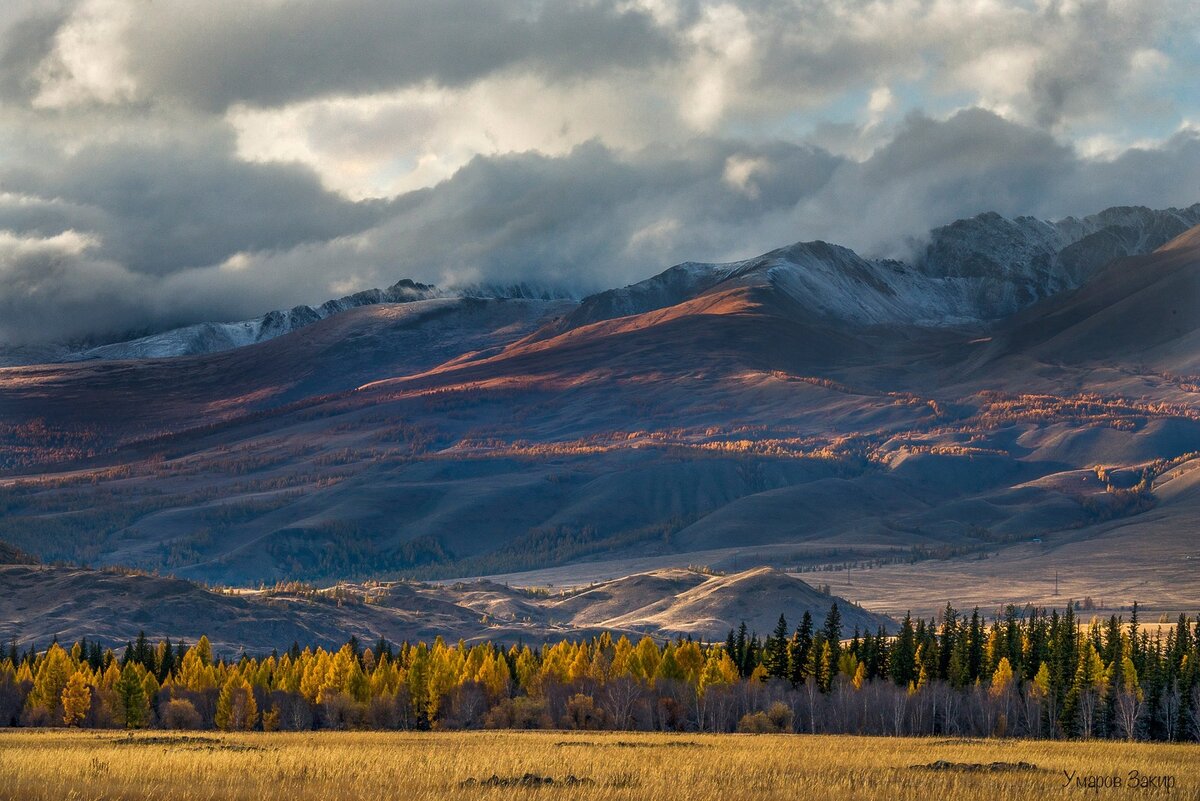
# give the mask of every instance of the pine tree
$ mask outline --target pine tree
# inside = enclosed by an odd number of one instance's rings
[[[910,613],[906,613],[899,633],[892,647],[890,660],[891,676],[894,682],[901,687],[906,687],[916,679],[916,635]]]
[[[969,642],[967,636],[956,636],[953,641],[952,648],[947,664],[946,679],[953,687],[960,689],[969,686],[971,682],[970,675]]]
[[[148,711],[147,706],[147,701],[142,682],[134,663],[130,660],[121,671],[120,678],[116,683],[115,688],[121,712],[124,718],[126,728],[139,728],[145,725]]]
[[[939,678],[955,683],[951,676],[951,662],[957,645],[960,639],[958,629],[958,613],[948,601],[943,616],[939,648]],[[959,666],[960,673],[964,666]]]
[[[840,611],[835,601],[829,609],[823,628],[824,639],[830,650],[832,664],[836,665],[840,657],[840,645],[842,634],[842,624]]]
[[[136,662],[148,670],[153,671],[155,668],[153,650],[149,643],[144,631],[139,631],[138,636],[133,646],[132,660]]]
[[[1019,611],[1015,605],[1010,604],[1005,607],[1004,628],[1004,649],[1000,655],[1001,658],[1007,658],[1011,669],[1014,673],[1019,674],[1022,667],[1022,645],[1020,631]]]
[[[973,683],[982,677],[983,670],[984,646],[985,642],[984,625],[977,606],[973,610],[967,632],[968,646],[968,663],[969,681]]]
[[[788,642],[788,630],[785,616],[781,614],[773,634],[768,638],[765,649],[763,663],[769,677],[784,679],[789,678]]]
[[[161,684],[170,675],[174,672],[175,666],[175,652],[168,637],[160,645],[156,657],[156,677]]]
[[[807,609],[789,644],[789,678],[794,686],[799,686],[803,684],[807,676],[807,665],[813,640],[813,621],[810,613]]]
[[[736,637],[734,640],[734,648],[731,655],[738,667],[740,675],[744,678],[749,674],[750,670],[748,655],[750,647],[746,622],[742,621],[738,629]]]

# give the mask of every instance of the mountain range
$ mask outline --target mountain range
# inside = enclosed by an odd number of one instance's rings
[[[1056,603],[1085,595],[1167,609],[1200,606],[1194,574],[1200,443],[1200,217],[1199,205],[1184,209],[1121,208],[1055,222],[986,214],[936,229],[910,262],[870,259],[825,242],[800,243],[730,265],[683,263],[647,280],[577,300],[561,290],[447,291],[411,282],[249,322],[206,324],[0,371],[0,539],[43,560],[90,566],[120,565],[220,584],[410,578],[445,581],[484,576],[511,583],[573,586],[695,563],[736,573],[758,564],[821,572],[836,593],[888,614],[955,604]]]

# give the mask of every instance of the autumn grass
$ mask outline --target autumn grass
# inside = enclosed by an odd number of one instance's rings
[[[1124,797],[1200,798],[1200,746],[1090,742],[880,738],[824,736],[684,735],[550,732],[237,734],[141,732],[134,734],[56,730],[0,731],[0,797],[7,799],[173,799],[285,799],[289,801],[340,799],[637,799],[786,799],[823,798],[901,801],[1020,800],[1096,796],[1096,792],[1065,785],[1064,770],[1084,776],[1127,776],[1129,771],[1176,777],[1174,790],[1099,791]],[[1023,770],[931,769],[920,767],[941,760],[957,765],[1029,762]],[[524,785],[504,783],[530,774]]]

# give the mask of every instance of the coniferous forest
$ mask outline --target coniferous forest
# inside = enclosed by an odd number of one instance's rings
[[[1070,603],[1064,611],[1009,607],[992,620],[946,608],[938,621],[905,618],[897,633],[843,631],[836,603],[822,622],[805,615],[793,630],[782,615],[775,630],[763,639],[741,626],[723,644],[600,636],[536,646],[521,644],[376,643],[367,648],[354,637],[337,651],[293,645],[284,653],[228,659],[215,656],[207,637],[192,645],[166,640],[153,644],[142,635],[119,653],[88,640],[21,652],[14,643],[0,662],[0,725],[243,730],[543,728],[729,732],[776,732],[1138,739],[1200,741],[1200,618],[1179,617],[1173,626],[1142,627],[1135,604],[1129,621],[1116,616],[1080,625]]]

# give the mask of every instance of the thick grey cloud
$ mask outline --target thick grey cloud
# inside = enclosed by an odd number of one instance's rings
[[[203,3],[161,3],[141,5],[112,43],[124,51],[124,64],[143,97],[178,100],[217,112],[232,104],[273,105],[327,95],[369,93],[427,81],[443,85],[461,85],[499,70],[518,68],[547,72],[561,78],[608,68],[635,68],[672,57],[673,41],[643,11],[578,0],[547,2],[491,2],[487,0],[345,0],[336,4],[322,0],[298,0],[286,3],[248,3],[243,0],[208,0]]]
[[[393,258],[399,272],[429,278],[547,278],[590,289],[639,279],[670,264],[691,259],[734,260],[800,240],[823,239],[852,246],[871,256],[905,256],[911,244],[935,226],[990,210],[1009,215],[1032,214],[1050,218],[1091,213],[1110,205],[1189,205],[1200,200],[1200,133],[1181,134],[1159,149],[1130,151],[1114,161],[1090,161],[1043,131],[1006,121],[991,112],[969,109],[942,122],[913,114],[899,128],[892,139],[863,163],[835,156],[819,149],[783,144],[764,146],[729,140],[710,140],[679,149],[649,149],[630,158],[593,144],[558,159],[529,156],[477,160],[442,185],[413,195],[410,204],[371,234]]]
[[[26,10],[24,14],[15,15],[9,25],[0,28],[4,35],[0,40],[0,97],[27,101],[38,92],[36,73],[39,65],[53,48],[55,36],[69,15],[64,7],[48,4],[44,7]]]
[[[202,213],[211,216],[197,227],[196,264],[204,263],[203,248],[213,257],[208,265],[176,270],[171,258],[122,259],[127,249],[152,246],[152,231],[162,229],[175,241],[188,242],[187,216],[168,187],[161,218],[145,229],[146,240],[120,235],[134,223],[111,216],[114,205],[132,221],[139,210],[152,214],[153,196],[140,191],[109,203],[94,187],[113,185],[123,169],[101,180],[90,170],[75,184],[56,184],[53,189],[74,199],[49,199],[44,185],[41,194],[0,195],[0,228],[15,232],[0,240],[0,340],[24,342],[247,316],[407,277],[444,283],[529,281],[589,291],[640,279],[674,263],[690,259],[735,260],[798,240],[824,239],[856,247],[868,255],[904,255],[915,239],[933,226],[988,210],[1053,217],[1094,212],[1111,204],[1185,205],[1200,199],[1200,133],[1183,133],[1155,149],[1131,150],[1113,161],[1090,161],[1045,132],[970,109],[942,122],[912,114],[874,155],[861,163],[806,145],[709,139],[678,147],[654,146],[630,155],[592,142],[561,157],[526,154],[476,158],[448,181],[385,203],[355,206],[312,191],[312,180],[207,162],[218,178]],[[341,235],[310,235],[324,220],[305,219],[293,232],[279,228],[290,213],[308,214],[308,206],[348,211]],[[225,173],[250,185],[235,194],[222,183]],[[193,171],[169,180],[170,159],[157,180],[200,181]],[[132,170],[134,186],[154,187],[146,172]],[[276,185],[305,187],[298,200]],[[222,197],[243,200],[222,210]]]
[[[363,230],[379,220],[386,207],[380,203],[353,203],[324,190],[310,171],[297,165],[245,163],[233,158],[231,136],[224,134],[179,138],[166,142],[120,142],[86,147],[75,153],[49,162],[0,165],[0,186],[25,196],[67,200],[46,209],[44,218],[32,216],[29,204],[0,205],[0,228],[46,234],[73,228],[93,232],[103,239],[105,255],[136,272],[162,274],[218,263],[240,252],[288,248],[307,242],[322,241]]]
[[[235,319],[410,277],[441,282],[524,280],[591,290],[638,279],[682,260],[731,260],[799,240],[823,238],[875,255],[902,255],[932,226],[987,210],[1052,217],[1089,213],[1114,204],[1185,205],[1200,200],[1200,110],[1190,88],[1200,57],[1200,7],[1189,0],[962,4],[951,0],[552,0],[419,2],[382,0],[216,0],[201,4],[131,0],[14,0],[0,7],[0,343],[97,336],[211,319]]]
[[[17,345],[69,340],[105,333],[117,333],[156,320],[154,295],[126,269],[95,254],[94,241],[70,231],[50,237],[16,236],[0,231],[0,343]]]
[[[872,157],[861,163],[808,146],[783,143],[760,145],[734,140],[700,140],[679,148],[653,147],[631,155],[591,143],[557,158],[528,154],[476,159],[443,184],[400,197],[384,221],[360,235],[332,243],[256,255],[237,276],[239,298],[260,297],[266,305],[277,282],[303,276],[307,287],[332,263],[364,285],[389,283],[403,276],[440,283],[531,281],[571,287],[583,292],[639,280],[681,260],[739,260],[799,240],[823,239],[848,245],[870,256],[907,256],[929,228],[989,210],[1054,218],[1096,212],[1108,205],[1188,205],[1200,199],[1200,133],[1181,134],[1160,148],[1130,151],[1114,161],[1091,161],[1042,131],[1006,121],[990,112],[969,109],[943,122],[913,114]],[[188,272],[175,287],[188,286],[185,296],[196,298],[223,279],[218,270]]]
[[[375,232],[384,251],[394,254],[398,269],[442,281],[498,281],[527,280],[566,284],[587,292],[617,282],[641,278],[666,260],[727,251],[740,232],[820,191],[841,160],[808,146],[778,143],[758,146],[728,141],[700,141],[683,148],[653,148],[627,157],[592,142],[559,159],[528,154],[475,160],[448,181],[407,198],[403,210]],[[730,162],[759,165],[742,183],[727,179]]]

